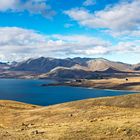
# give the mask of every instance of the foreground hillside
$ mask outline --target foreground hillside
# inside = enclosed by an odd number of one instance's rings
[[[86,100],[67,103],[48,107],[42,107],[9,101],[0,101],[0,139],[3,140],[63,140],[96,140],[100,139],[113,140],[139,140],[140,138],[140,94],[129,95],[123,96],[93,99]]]

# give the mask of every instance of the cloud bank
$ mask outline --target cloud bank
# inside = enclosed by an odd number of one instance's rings
[[[104,9],[99,11],[92,12],[87,10],[88,9],[83,9],[79,8],[73,9],[66,11],[65,12],[68,16],[79,23],[80,25],[85,26],[91,28],[97,28],[108,31],[109,34],[109,32],[115,35],[121,35],[132,34],[133,36],[137,34],[138,36],[140,33],[140,0],[135,0],[131,1],[125,1],[118,3],[114,5],[108,6]]]
[[[81,35],[58,35],[60,34],[54,35],[44,35],[37,32],[33,30],[29,30],[21,28],[13,27],[3,27],[1,28],[0,29],[0,58],[1,60],[14,61],[14,60],[18,61],[32,57],[38,57],[42,56],[47,57],[67,57],[67,56],[71,57],[76,55],[81,56],[93,57],[96,55],[103,55],[111,53],[121,53],[121,52],[125,53],[129,52],[140,53],[140,41],[138,40],[132,43],[133,42],[120,42],[116,45],[114,46],[109,42],[99,38],[91,36]]]

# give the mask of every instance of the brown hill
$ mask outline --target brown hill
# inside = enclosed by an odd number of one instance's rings
[[[134,70],[139,71],[140,71],[140,63],[138,64],[137,64],[133,66],[134,68]]]
[[[111,69],[109,68],[114,69],[117,71],[126,71],[127,72],[132,70],[132,66],[131,65],[119,62],[115,62],[100,58],[98,59],[91,60],[87,62],[88,66],[89,69],[93,71],[105,71],[107,69]]]
[[[140,94],[135,94],[131,95],[93,99],[73,102],[52,106],[46,107],[42,107],[13,102],[11,101],[0,101],[0,139],[3,140],[46,140],[103,140],[101,139],[108,140],[117,140],[121,139],[126,140],[140,140],[140,119],[139,121],[140,115]]]

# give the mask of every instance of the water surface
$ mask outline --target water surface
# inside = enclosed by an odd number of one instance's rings
[[[115,96],[120,95],[129,94],[132,92],[124,91],[115,91],[109,90],[95,89],[91,89],[79,87],[57,86],[59,87],[45,87],[41,86],[41,84],[53,82],[54,81],[48,80],[32,80],[14,79],[0,79],[0,100],[11,100],[23,102],[32,104],[41,105],[45,106],[50,105],[61,103],[78,100],[90,98],[102,97],[111,96]]]

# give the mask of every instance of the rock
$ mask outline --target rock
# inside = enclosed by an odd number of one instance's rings
[[[32,134],[35,134],[33,135],[38,134],[38,130],[34,130],[36,131],[32,131]]]
[[[74,114],[70,114],[70,117],[74,116],[72,115]]]
[[[129,129],[125,129],[124,134],[127,135],[131,135],[132,130],[128,128]]]
[[[22,128],[21,131],[25,130],[26,129]]]
[[[109,132],[104,133],[107,135],[111,135],[113,133]]]
[[[118,133],[122,132],[122,128],[119,128],[116,130],[117,132]]]
[[[103,121],[103,119],[98,119],[98,121]]]
[[[105,117],[105,119],[111,119],[109,117]]]
[[[29,129],[30,128],[33,127],[34,124],[28,124]]]
[[[93,120],[94,121],[98,121],[95,117]]]
[[[11,136],[11,133],[10,135],[8,131],[7,131],[2,135],[6,137],[7,136]]]
[[[28,124],[22,123],[22,126],[28,127]]]
[[[32,131],[33,136],[34,135],[46,133],[44,131],[40,131],[36,130],[34,131]]]
[[[30,127],[29,128],[33,126],[35,124],[30,123],[32,124],[28,124],[22,123],[22,126],[26,127]]]
[[[90,122],[94,122],[98,120],[95,118],[92,120],[90,120]]]
[[[24,124],[26,123],[22,123],[22,126],[26,125]]]

